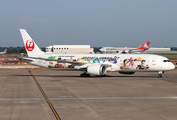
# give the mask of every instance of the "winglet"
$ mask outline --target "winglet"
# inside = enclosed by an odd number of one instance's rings
[[[46,54],[42,51],[41,50],[38,46],[33,40],[30,36],[25,29],[20,29],[20,30],[24,44],[25,47],[28,55],[30,58],[30,56],[34,56],[43,54]]]

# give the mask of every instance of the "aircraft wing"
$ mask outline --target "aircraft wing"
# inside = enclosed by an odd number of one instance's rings
[[[83,69],[79,69],[71,68],[50,68],[51,70],[62,71],[83,71]]]
[[[51,59],[43,58],[29,57],[21,57],[20,59],[23,61],[31,62],[33,60],[31,59],[36,59],[48,61],[57,61],[59,63],[69,63],[75,66],[84,66],[81,68],[84,68],[85,66],[85,68],[90,65],[100,64],[102,63],[95,63],[81,62],[74,61],[69,59],[70,60],[63,60]],[[104,64],[105,67],[111,67],[112,66],[111,63],[109,64]]]
[[[71,60],[63,60],[51,59],[43,58],[29,57],[24,57],[26,58],[22,58],[26,60],[29,59],[38,59],[48,61],[57,61],[59,63],[68,63],[79,66],[86,64],[85,62],[78,62]]]

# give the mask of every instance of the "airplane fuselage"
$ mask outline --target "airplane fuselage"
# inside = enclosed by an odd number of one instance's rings
[[[124,53],[133,52],[139,52],[147,50],[149,48],[144,49],[132,48],[122,48],[118,49],[120,48],[108,47],[104,47],[99,50],[104,53],[104,52],[113,53],[122,53],[126,52]]]
[[[166,58],[162,56],[149,54],[43,54],[45,55],[37,56],[31,56],[34,57],[47,59],[51,59],[51,61],[44,61],[46,60],[38,59],[33,59],[33,61],[29,63],[36,65],[47,68],[83,68],[86,66],[84,65],[93,64],[101,64],[105,65],[110,64],[111,66],[112,67],[107,67],[107,70],[105,71],[130,71],[134,72],[139,71],[166,71],[174,69],[174,65]],[[53,60],[63,60],[81,62],[86,63],[82,66],[72,65],[72,64],[65,62],[67,63],[57,63],[57,61],[52,61]]]
[[[119,73],[124,74],[133,74],[137,71],[158,71],[159,73],[158,77],[162,77],[162,72],[174,69],[174,65],[166,58],[162,56],[147,54],[63,54],[43,53],[38,46],[24,29],[20,29],[20,30],[25,47],[27,51],[28,57],[22,58],[23,61],[39,66],[56,70],[79,70],[85,72],[80,76],[88,76],[92,75],[101,76],[105,76],[107,71],[119,71]],[[151,41],[147,41],[146,43],[139,48],[137,49],[144,49],[148,47],[150,42]]]

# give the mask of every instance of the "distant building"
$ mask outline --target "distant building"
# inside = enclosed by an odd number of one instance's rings
[[[171,48],[149,48],[147,51],[147,52],[150,51],[171,51]]]
[[[94,53],[94,49],[89,47],[91,46],[89,45],[55,45],[51,46],[47,46],[46,48],[46,52],[51,53]]]
[[[171,48],[150,48],[144,52],[148,53],[170,53],[171,52]]]

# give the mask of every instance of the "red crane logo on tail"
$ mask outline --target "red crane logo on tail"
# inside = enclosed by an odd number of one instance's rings
[[[26,43],[26,48],[28,51],[32,51],[34,49],[34,45],[35,45],[33,40],[28,40]]]

